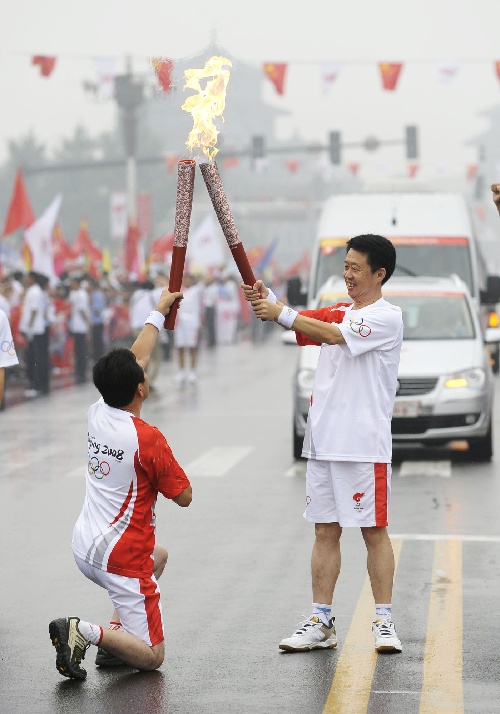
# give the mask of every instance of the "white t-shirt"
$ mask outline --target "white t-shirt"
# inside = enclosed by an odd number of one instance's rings
[[[302,314],[327,322],[335,322],[345,338],[345,345],[322,345],[315,377],[302,455],[308,458],[321,460],[382,463],[390,463],[392,456],[391,422],[396,390],[396,385],[403,333],[402,314],[400,308],[381,298],[374,303],[358,310],[353,310],[351,305],[334,306],[315,311],[303,311]],[[298,344],[309,344],[313,342],[297,333]]]
[[[189,486],[189,480],[175,459],[165,438],[158,429],[126,411],[107,406],[102,398],[88,410],[88,458],[86,478],[86,495],[83,507],[73,531],[73,551],[80,558],[101,570],[129,577],[148,577],[152,574],[155,537],[155,508],[158,492],[171,500]]]
[[[38,284],[32,284],[26,291],[24,296],[19,330],[26,335],[40,335],[45,333],[46,326],[45,321],[44,309],[45,305],[43,292],[41,288]],[[30,327],[31,315],[34,311],[35,315]]]
[[[8,319],[5,313],[0,308],[0,368],[9,367],[19,364]]]
[[[130,299],[129,307],[130,323],[131,330],[139,330],[143,328],[145,322],[152,310],[154,310],[157,304],[156,294],[154,290],[141,288],[134,291]]]
[[[184,324],[196,328],[200,327],[202,316],[203,284],[197,283],[186,288],[182,288],[183,298],[179,305],[176,320],[178,324]]]
[[[72,333],[85,334],[88,332],[88,323],[82,315],[82,311],[86,315],[88,320],[90,320],[90,301],[88,292],[83,288],[78,288],[80,289],[70,291],[69,297],[69,301],[71,309],[69,324],[69,328]]]

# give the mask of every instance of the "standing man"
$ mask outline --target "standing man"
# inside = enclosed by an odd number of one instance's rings
[[[88,292],[81,284],[81,278],[73,277],[70,282],[70,289],[69,298],[70,308],[69,329],[74,341],[75,379],[76,384],[86,383],[87,375],[87,338],[90,326],[90,305]]]
[[[90,296],[89,294],[90,319],[92,334],[92,355],[95,362],[99,360],[104,355],[104,338],[103,334],[104,328],[104,312],[106,308],[106,298],[103,290],[98,280],[90,277]]]
[[[8,319],[4,311],[0,309],[0,408],[2,410],[5,386],[5,368],[19,364]]]
[[[184,298],[176,317],[176,324],[174,332],[174,345],[176,349],[178,362],[178,372],[175,378],[176,385],[181,387],[186,383],[195,384],[197,380],[196,368],[202,318],[202,301],[203,285],[195,280],[192,274],[186,273],[183,277],[182,289]]]
[[[300,651],[336,647],[337,640],[332,611],[332,599],[341,564],[340,541],[343,527],[360,527],[367,550],[367,565],[375,603],[375,614],[372,628],[376,651],[402,651],[391,616],[394,561],[392,546],[387,533],[392,451],[391,423],[403,331],[401,309],[386,302],[380,288],[391,276],[395,268],[396,254],[393,244],[384,237],[370,234],[354,237],[348,242],[344,270],[344,279],[352,304],[344,303],[317,310],[296,311],[280,302],[260,280],[253,287],[243,286],[246,299],[251,301],[254,312],[262,320],[273,320],[296,333],[298,345],[313,344],[322,345],[314,383],[302,455],[307,458],[305,519],[315,524],[315,541],[312,552],[312,615],[288,638],[278,644],[281,650]]]
[[[46,323],[45,318],[45,302],[43,292],[40,286],[40,275],[34,271],[30,271],[25,277],[25,292],[22,305],[22,309],[19,330],[27,339],[26,360],[26,365],[29,387],[25,392],[25,396],[29,398],[37,397],[42,393],[43,379],[44,350]]]
[[[165,289],[155,309],[150,313],[140,334],[130,349],[118,348],[103,356],[93,368],[93,380],[102,398],[90,407],[88,414],[88,461],[86,479],[86,498],[73,532],[73,553],[78,567],[87,578],[107,590],[115,609],[112,626],[108,629],[74,617],[55,619],[49,625],[50,637],[57,652],[56,667],[63,676],[75,679],[85,679],[87,674],[80,664],[89,646],[93,644],[121,662],[141,670],[154,670],[161,666],[164,658],[164,637],[162,611],[157,577],[166,563],[166,549],[155,544],[155,505],[159,493],[183,507],[189,506],[192,496],[190,483],[160,431],[140,418],[141,408],[150,391],[146,368],[171,305],[182,293],[171,293]]]

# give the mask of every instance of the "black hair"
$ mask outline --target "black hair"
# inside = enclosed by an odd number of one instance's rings
[[[94,384],[102,396],[106,404],[115,408],[121,408],[130,404],[134,398],[137,386],[145,381],[145,374],[143,368],[137,363],[135,355],[127,348],[115,348],[100,358],[93,368],[92,376]]]
[[[396,251],[392,242],[383,236],[375,234],[364,234],[353,237],[346,244],[347,252],[351,249],[360,253],[366,255],[367,261],[373,273],[379,269],[384,268],[386,273],[381,285],[386,283],[393,274],[396,264]]]

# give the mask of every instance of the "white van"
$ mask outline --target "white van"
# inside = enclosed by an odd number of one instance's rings
[[[395,276],[426,276],[445,277],[456,274],[466,283],[485,329],[496,304],[500,301],[500,277],[488,275],[465,199],[461,194],[443,193],[368,193],[335,195],[326,201],[320,219],[312,257],[308,299],[314,299],[323,284],[333,276],[342,277],[346,242],[355,235],[370,233],[380,234],[390,239],[397,248],[397,263]],[[490,348],[494,371],[498,372],[500,343],[493,343]]]

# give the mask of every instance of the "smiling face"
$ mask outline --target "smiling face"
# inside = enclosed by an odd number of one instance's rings
[[[350,249],[347,254],[344,264],[344,278],[349,296],[353,301],[356,306],[360,306],[371,303],[380,298],[381,294],[381,284],[386,273],[385,268],[380,268],[373,272],[368,262],[366,255],[357,251]]]

